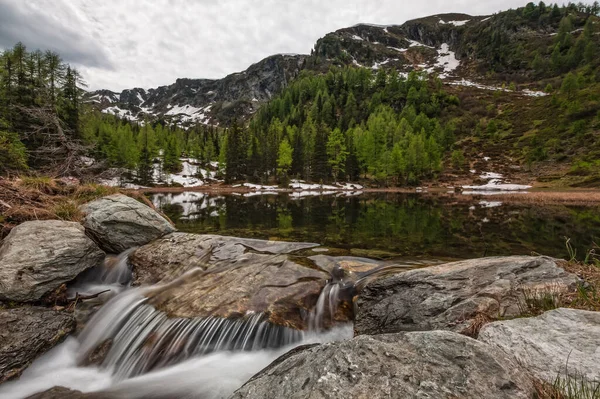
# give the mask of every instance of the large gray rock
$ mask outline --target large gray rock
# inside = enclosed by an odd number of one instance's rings
[[[129,260],[133,268],[134,284],[147,285],[164,283],[145,293],[151,299],[150,303],[173,317],[190,318],[216,316],[227,318],[252,313],[266,313],[273,324],[300,329],[305,328],[305,316],[315,304],[330,274],[308,265],[304,265],[289,258],[288,254],[300,249],[313,247],[317,244],[276,242],[209,235],[200,235],[181,233],[173,233],[137,249],[130,255]],[[347,306],[337,319],[347,321],[351,316]]]
[[[97,265],[101,262],[105,255],[91,239],[86,236],[83,227],[77,223],[54,220],[26,222],[14,228],[4,241],[0,249],[0,300],[4,300],[20,302],[36,301],[49,292],[72,280],[84,271]]]
[[[151,208],[130,197],[121,194],[117,194],[98,199],[82,206],[81,210],[85,213],[83,224],[88,234],[106,251],[112,253],[120,253],[130,248],[143,245],[176,230],[164,217]]]
[[[576,378],[583,377],[589,381],[600,381],[600,312],[594,312],[571,309],[557,309],[545,313],[538,317],[495,322],[487,325],[481,329],[478,339],[515,356],[519,362],[538,377],[552,383],[559,376],[564,377],[568,375]]]
[[[514,257],[500,257],[469,260],[405,272],[369,283],[360,294],[356,303],[355,334],[369,334],[446,329],[458,332],[465,331],[482,314],[492,317],[513,317],[521,315],[527,308],[527,298],[548,294],[555,295],[576,290],[579,280],[575,275],[566,272],[558,266],[553,259],[546,257],[535,257],[518,256]]]
[[[18,377],[24,369],[30,365],[36,358],[56,345],[75,329],[76,322],[71,314],[40,307],[24,307],[7,310],[0,310],[0,383],[12,378]]]
[[[534,389],[526,371],[502,351],[467,337],[446,331],[433,331],[357,337],[351,340],[294,350],[278,359],[255,376],[232,395],[231,399],[254,398],[308,398],[312,399],[359,398],[377,399],[382,398],[508,398],[532,398]]]
[[[172,280],[195,268],[206,270],[221,262],[233,264],[248,251],[252,251],[272,255],[286,255],[299,250],[315,247],[319,244],[250,239],[213,235],[202,235],[176,232],[168,235],[136,250],[130,255],[129,260],[134,269],[134,285],[148,285]]]

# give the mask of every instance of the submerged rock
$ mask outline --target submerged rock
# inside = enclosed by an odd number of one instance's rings
[[[31,364],[36,358],[56,345],[75,329],[75,320],[71,314],[40,307],[25,307],[0,311],[0,383],[19,376],[23,370]]]
[[[330,274],[309,265],[302,265],[288,258],[287,254],[297,250],[314,246],[314,244],[275,242],[206,235],[174,233],[136,250],[130,257],[136,284],[148,285],[160,282],[169,283],[153,290],[146,295],[151,296],[151,303],[170,316],[192,318],[209,316],[236,317],[250,313],[267,313],[270,322],[279,325],[303,329],[305,316],[314,305]]]
[[[515,356],[519,362],[538,377],[553,384],[557,377],[565,378],[569,376],[577,380],[583,378],[588,381],[600,381],[600,312],[595,312],[572,309],[557,309],[545,313],[538,317],[517,319],[490,323],[481,329],[478,339]]]
[[[492,317],[514,317],[522,314],[528,306],[526,298],[549,294],[554,295],[575,290],[579,282],[578,278],[559,267],[553,259],[546,257],[536,257],[517,256],[513,257],[499,257],[469,260],[410,271],[370,282],[358,296],[355,329],[356,335],[444,329],[460,332],[470,327],[475,318],[482,314]]]
[[[44,295],[58,288],[64,283],[72,280],[84,271],[98,265],[104,259],[104,254],[91,239],[86,236],[83,227],[78,223],[54,220],[26,222],[14,228],[0,247],[0,300],[23,302],[40,300]]]
[[[32,395],[25,399],[65,399],[67,398],[72,399],[112,399],[117,397],[104,393],[83,393],[79,391],[73,390],[63,387],[55,387],[46,391]]]
[[[81,208],[85,215],[83,223],[87,233],[106,251],[112,253],[120,253],[130,248],[143,245],[176,230],[168,221],[157,212],[151,208],[130,197],[121,194],[117,194],[98,199],[82,206]]]
[[[535,392],[526,370],[521,367],[509,356],[502,351],[467,337],[447,331],[433,331],[371,336],[360,336],[348,341],[295,349],[279,358],[255,376],[232,395],[231,399],[254,398],[368,398],[372,399],[420,397],[435,398],[531,398]]]

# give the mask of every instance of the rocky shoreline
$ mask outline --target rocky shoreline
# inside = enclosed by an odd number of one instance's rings
[[[272,325],[299,330],[307,330],[309,316],[326,287],[335,284],[337,301],[323,327],[354,320],[354,339],[293,349],[253,377],[233,394],[232,398],[310,397],[315,398],[398,398],[402,397],[477,398],[533,398],[560,378],[595,385],[600,377],[600,312],[560,308],[562,296],[572,296],[586,289],[586,281],[564,270],[556,260],[546,257],[501,257],[469,260],[412,270],[391,269],[371,259],[330,257],[319,254],[318,244],[277,242],[181,233],[150,207],[119,193],[81,206],[84,222],[38,221],[25,222],[12,230],[0,247],[0,383],[17,377],[33,361],[75,331],[75,316],[65,288],[82,273],[100,266],[107,252],[115,254],[138,246],[129,256],[134,285],[155,287],[145,291],[151,305],[169,317],[188,319],[211,317],[235,319],[250,314],[264,314]],[[36,398],[80,397],[109,398],[109,393],[82,394],[58,388],[32,396]]]

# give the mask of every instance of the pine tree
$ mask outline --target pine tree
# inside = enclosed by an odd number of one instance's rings
[[[143,185],[147,185],[151,183],[153,178],[154,160],[158,153],[156,143],[156,138],[153,130],[149,123],[145,122],[137,137],[137,144],[139,153],[138,172],[138,177]]]
[[[293,150],[286,137],[280,144],[279,146],[277,162],[277,170],[279,174],[287,178],[287,175],[290,170],[292,166],[293,156]]]
[[[348,153],[346,145],[346,140],[343,134],[339,128],[335,128],[329,136],[326,149],[328,159],[328,163],[331,167],[333,180],[337,181],[338,177],[345,172],[345,164]]]

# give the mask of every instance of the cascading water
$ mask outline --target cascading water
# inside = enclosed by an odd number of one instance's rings
[[[78,282],[71,292],[92,293],[108,289],[119,294],[111,299],[96,312],[78,338],[71,338],[34,362],[19,380],[0,385],[0,398],[17,399],[57,386],[63,386],[86,392],[98,391],[115,398],[225,398],[252,376],[282,354],[301,344],[332,341],[352,337],[352,327],[346,324],[326,330],[334,324],[335,315],[341,295],[346,291],[347,285],[335,277],[327,283],[307,321],[310,330],[304,332],[271,324],[263,314],[248,314],[243,317],[229,319],[210,317],[192,319],[170,318],[150,304],[152,296],[161,294],[161,287],[127,288],[131,272],[127,264],[128,252],[108,262],[103,269],[90,274],[87,281]],[[94,351],[107,342],[110,348],[99,365],[83,366]]]
[[[198,356],[219,351],[255,351],[283,347],[300,341],[303,336],[302,332],[292,329],[273,325],[267,322],[263,314],[252,314],[245,317],[230,319],[211,317],[188,319],[177,318],[171,319],[147,303],[150,299],[145,295],[150,289],[133,289],[113,299],[93,317],[79,338],[81,343],[78,360],[81,364],[93,350],[108,339],[112,344],[102,366],[112,370],[118,380],[138,375]]]

